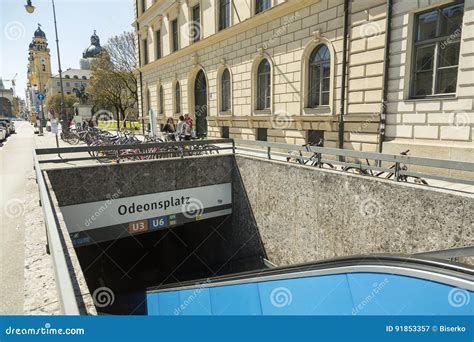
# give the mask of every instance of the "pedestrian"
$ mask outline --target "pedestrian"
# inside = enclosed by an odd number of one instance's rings
[[[189,114],[185,114],[184,118],[185,120],[186,125],[185,128],[185,139],[183,140],[191,140],[193,125],[193,121]]]
[[[177,138],[179,141],[184,140],[185,137],[186,125],[185,119],[183,115],[181,115],[180,117],[179,115],[179,120],[177,125],[176,134]]]
[[[89,119],[88,123],[90,128],[93,128],[94,126],[93,120],[91,119]]]
[[[167,120],[167,122],[163,127],[162,131],[166,137],[166,140],[172,141],[176,140],[175,136],[176,130],[174,120],[171,116]]]

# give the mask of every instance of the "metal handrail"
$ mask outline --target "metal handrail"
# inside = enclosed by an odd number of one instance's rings
[[[232,144],[234,140],[230,139],[215,139],[211,140],[194,140],[188,141],[166,142],[140,143],[134,144],[112,145],[88,146],[63,147],[57,148],[46,148],[36,149],[37,155],[42,155],[62,153],[74,153],[78,152],[101,151],[112,151],[132,149],[143,149],[157,147],[189,146],[195,146],[213,144]]]
[[[52,205],[48,188],[47,188],[43,173],[40,167],[36,153],[33,150],[33,155],[34,165],[39,192],[40,199],[46,228],[49,251],[52,258],[55,275],[56,286],[61,310],[64,315],[81,315],[76,298],[73,283],[66,258],[60,235],[60,228],[56,220],[55,212]]]
[[[470,162],[438,159],[381,153],[375,152],[366,152],[343,149],[331,148],[323,147],[294,145],[283,143],[275,143],[262,141],[244,140],[239,139],[234,141],[237,151],[241,150],[249,152],[249,148],[243,148],[239,146],[255,146],[261,148],[252,152],[257,152],[267,156],[267,159],[272,159],[272,156],[289,156],[281,152],[273,152],[272,149],[318,153],[316,154],[320,155],[324,154],[339,157],[348,157],[372,160],[383,162],[390,162],[397,166],[392,170],[396,175],[393,180],[398,181],[400,176],[404,175],[431,178],[444,181],[474,185],[474,173],[471,179],[464,179],[438,175],[428,173],[412,172],[406,171],[400,168],[401,164],[415,165],[442,169],[455,170],[469,172],[474,172],[474,163]],[[357,164],[350,162],[336,160],[331,162],[339,165],[357,167],[357,166],[368,170],[377,170],[381,168],[376,165]]]
[[[461,247],[442,250],[432,251],[419,253],[415,254],[415,256],[424,257],[430,257],[444,259],[452,259],[462,257],[474,257],[474,246],[468,246],[464,247]]]

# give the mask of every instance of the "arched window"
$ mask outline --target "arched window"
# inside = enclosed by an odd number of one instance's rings
[[[160,86],[159,93],[159,114],[164,114],[164,95],[163,86]]]
[[[175,113],[177,114],[181,113],[181,102],[180,104],[181,98],[180,86],[179,82],[176,82],[175,87]]]
[[[330,91],[330,53],[328,47],[325,45],[321,45],[316,47],[310,56],[309,60],[308,105],[309,108],[314,108],[320,106],[325,106],[329,105]]]
[[[257,104],[256,109],[259,110],[269,109],[271,102],[271,67],[269,62],[267,59],[263,59],[260,63],[258,67],[257,74]]]
[[[229,111],[231,108],[231,88],[230,73],[228,69],[227,68],[223,71],[221,79],[221,111],[224,112]]]

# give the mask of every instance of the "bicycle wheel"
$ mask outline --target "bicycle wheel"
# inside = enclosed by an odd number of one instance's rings
[[[408,183],[412,183],[422,185],[428,185],[428,182],[425,180],[419,177],[413,176],[405,176],[407,177],[403,177],[401,180]]]
[[[342,171],[351,173],[359,175],[367,175],[367,171],[363,169],[355,167],[353,167],[349,166],[342,169]]]

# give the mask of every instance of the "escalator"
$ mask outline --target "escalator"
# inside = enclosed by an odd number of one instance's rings
[[[465,265],[426,258],[382,255],[339,258],[307,264],[254,271],[202,280],[149,288],[146,294],[146,310],[148,315],[395,315],[474,315],[474,268]]]

